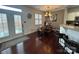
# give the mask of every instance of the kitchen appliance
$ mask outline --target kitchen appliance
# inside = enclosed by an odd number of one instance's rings
[[[76,16],[75,19],[74,24],[75,26],[79,26],[79,16]]]

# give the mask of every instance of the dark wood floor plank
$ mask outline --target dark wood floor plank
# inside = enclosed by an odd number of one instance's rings
[[[64,53],[63,50],[59,45],[58,41],[58,37],[53,33],[46,36],[40,37],[37,36],[37,33],[33,33],[27,36],[29,36],[29,39],[25,41],[24,41],[22,46],[24,47],[24,53],[27,54],[60,54]],[[17,48],[16,44],[15,46],[13,46],[11,47],[12,53],[13,54],[18,54],[17,51],[16,47]],[[20,48],[19,50],[21,50]]]

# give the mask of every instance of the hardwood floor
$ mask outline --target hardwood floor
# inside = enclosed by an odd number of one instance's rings
[[[27,36],[31,38],[29,39],[24,41],[15,45],[15,46],[10,47],[10,49],[9,50],[11,49],[11,54],[63,54],[64,52],[63,47],[62,49],[58,42],[58,38],[54,33],[52,34],[46,35],[48,36],[39,37],[38,38],[37,33],[33,33]],[[4,53],[7,54],[6,52]],[[7,51],[8,53],[9,51]],[[4,50],[3,49],[3,51],[4,51]],[[1,52],[2,54],[2,51]],[[10,53],[9,53],[9,54],[10,54]]]

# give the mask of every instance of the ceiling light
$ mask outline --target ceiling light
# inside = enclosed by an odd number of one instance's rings
[[[52,16],[52,12],[50,11],[46,11],[45,14],[45,16]]]
[[[45,16],[52,16],[52,11],[48,9],[50,8],[49,7],[45,8],[48,10],[45,12]]]
[[[22,12],[22,10],[20,9],[15,8],[11,7],[5,6],[0,5],[0,9],[11,10],[11,11]]]

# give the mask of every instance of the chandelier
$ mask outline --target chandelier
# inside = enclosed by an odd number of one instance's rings
[[[47,17],[50,16],[48,17],[52,16],[52,11],[48,9],[50,8],[48,6],[47,9],[45,12],[45,16]]]

